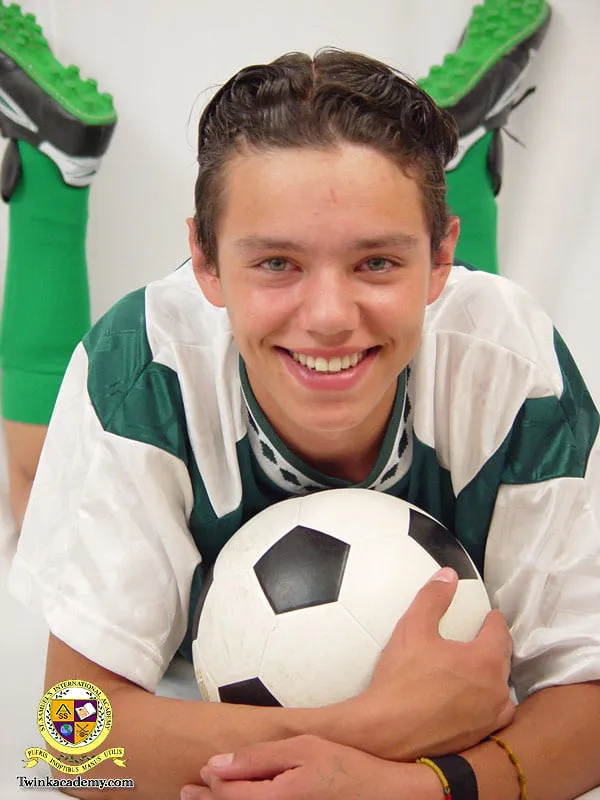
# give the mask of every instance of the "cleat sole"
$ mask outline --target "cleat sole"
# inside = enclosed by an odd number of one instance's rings
[[[86,125],[95,126],[107,126],[116,124],[117,117],[112,96],[98,91],[96,81],[91,79],[85,80],[81,78],[78,68],[73,66],[65,67],[54,56],[42,31],[33,14],[24,14],[18,5],[14,4],[8,6],[0,1],[0,55],[3,55],[0,76],[16,69],[20,70],[69,115],[76,118]]]
[[[455,53],[447,55],[441,65],[433,66],[427,76],[419,81],[419,85],[441,108],[452,108],[472,91],[486,74],[502,59],[522,43],[548,25],[551,13],[547,0],[485,0],[474,8],[459,46]]]

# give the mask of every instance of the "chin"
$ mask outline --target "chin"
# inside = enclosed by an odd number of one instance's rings
[[[360,414],[339,413],[334,412],[330,413],[322,413],[308,414],[299,412],[298,414],[290,413],[290,406],[283,406],[286,413],[293,421],[295,425],[304,429],[308,432],[315,433],[329,434],[349,432],[363,423],[368,419],[370,413]]]

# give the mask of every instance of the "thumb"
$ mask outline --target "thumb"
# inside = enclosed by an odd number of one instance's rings
[[[435,573],[416,595],[409,607],[402,617],[399,624],[406,629],[410,628],[411,636],[420,631],[438,634],[440,620],[448,609],[454,597],[458,583],[458,575],[454,570],[448,567],[444,567]]]

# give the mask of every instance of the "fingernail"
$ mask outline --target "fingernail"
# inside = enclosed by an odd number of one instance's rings
[[[211,778],[212,776],[210,770],[211,769],[207,766],[201,768],[200,772],[200,776],[206,785],[210,785]]]
[[[456,576],[455,572],[452,568],[446,567],[441,569],[432,576],[430,580],[433,581],[438,581],[445,582],[449,583],[454,581]]]
[[[223,767],[229,765],[233,760],[234,755],[232,752],[227,754],[219,754],[214,756],[209,759],[208,764],[212,767]]]

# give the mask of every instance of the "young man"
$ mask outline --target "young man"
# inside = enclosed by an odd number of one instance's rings
[[[93,329],[73,356],[53,417],[11,577],[12,590],[26,602],[41,602],[52,632],[47,661],[47,686],[74,676],[92,681],[110,697],[114,713],[113,740],[125,748],[140,798],[188,797],[331,800],[340,797],[442,797],[442,785],[431,764],[411,763],[416,757],[463,753],[448,762],[455,796],[473,797],[475,777],[483,800],[519,796],[519,777],[525,773],[532,796],[570,798],[600,783],[596,754],[600,738],[600,630],[597,605],[599,536],[595,509],[598,415],[560,338],[545,315],[523,291],[505,281],[452,265],[459,224],[446,214],[444,168],[457,147],[454,125],[418,88],[375,61],[345,52],[324,51],[313,59],[297,54],[239,72],[214,97],[200,121],[195,219],[190,222],[191,263],[117,304]],[[493,602],[506,617],[514,648],[511,676],[521,702],[515,714],[507,690],[511,644],[502,615],[494,611],[471,644],[441,641],[436,627],[454,591],[455,576],[444,573],[425,587],[399,625],[366,692],[344,704],[312,710],[213,705],[154,697],[156,684],[185,637],[202,578],[224,543],[246,519],[280,498],[317,489],[358,485],[406,497],[442,520],[467,548],[484,575]],[[201,769],[210,756],[255,744],[228,765]],[[502,747],[484,738],[496,729],[518,756],[516,770]]]
[[[1,196],[10,206],[10,230],[5,293],[0,338],[0,367],[2,371],[1,412],[7,446],[10,504],[16,528],[20,528],[57,392],[73,349],[90,327],[90,315],[85,250],[89,186],[114,131],[116,116],[110,95],[98,93],[95,82],[82,80],[76,67],[64,67],[54,56],[34,16],[0,2],[0,133],[9,138],[1,169]],[[488,0],[475,7],[457,50],[431,71],[421,84],[440,106],[450,110],[458,125],[460,137],[457,156],[446,166],[450,209],[462,219],[458,257],[482,270],[498,272],[495,198],[501,183],[501,130],[522,91],[521,82],[527,67],[544,38],[551,17],[546,0],[533,0],[523,6],[503,0]]]

